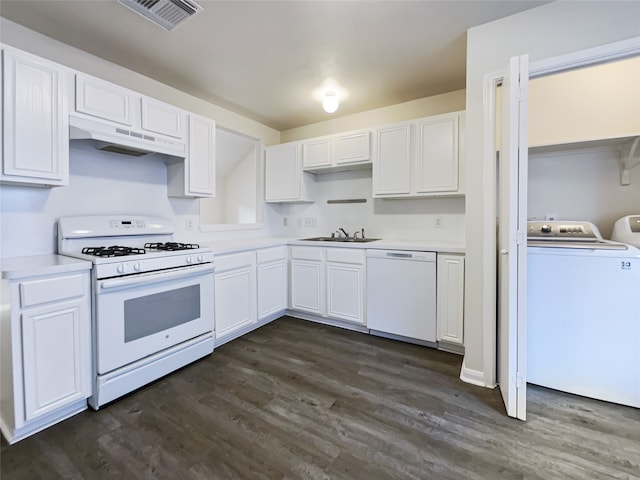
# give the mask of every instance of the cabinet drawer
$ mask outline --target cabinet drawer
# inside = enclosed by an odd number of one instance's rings
[[[344,263],[359,264],[361,265],[365,263],[365,251],[361,250],[342,248],[327,248],[327,261],[330,262]]]
[[[255,264],[255,252],[252,251],[234,254],[222,255],[214,258],[215,269],[217,274],[228,270],[250,266]]]
[[[282,260],[286,260],[287,256],[287,250],[286,246],[280,246],[282,247],[277,247],[260,250],[257,251],[257,263],[260,264]]]
[[[39,304],[83,296],[88,293],[88,283],[84,275],[74,275],[68,276],[20,282],[20,297],[21,307],[27,307]]]
[[[322,248],[318,247],[305,247],[295,246],[291,248],[291,258],[294,259],[310,260],[319,262],[322,261]]]

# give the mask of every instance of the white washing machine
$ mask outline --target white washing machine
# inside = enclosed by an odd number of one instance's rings
[[[640,250],[634,246],[603,239],[596,226],[588,222],[555,221],[551,222],[528,222],[527,302],[527,352],[526,379],[531,383],[575,394],[640,408]]]

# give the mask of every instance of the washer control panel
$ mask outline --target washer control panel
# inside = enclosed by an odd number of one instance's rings
[[[590,222],[572,221],[528,221],[528,227],[527,236],[529,240],[561,240],[565,241],[568,239],[582,241],[601,241],[602,237],[597,227]]]

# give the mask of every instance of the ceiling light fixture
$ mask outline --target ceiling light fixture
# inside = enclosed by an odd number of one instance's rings
[[[338,110],[339,102],[335,92],[329,91],[325,93],[322,103],[324,109],[328,113],[333,113]]]

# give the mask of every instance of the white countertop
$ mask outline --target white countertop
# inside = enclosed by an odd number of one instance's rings
[[[452,253],[465,254],[465,248],[463,244],[444,242],[437,242],[422,240],[400,240],[384,239],[367,243],[343,242],[309,241],[285,237],[261,237],[253,238],[203,242],[199,245],[211,248],[216,255],[287,245],[314,246],[348,248],[428,251],[440,253]]]
[[[73,258],[54,254],[39,255],[4,258],[0,259],[0,267],[3,279],[11,279],[42,275],[58,274],[91,269],[92,263],[88,261]]]

